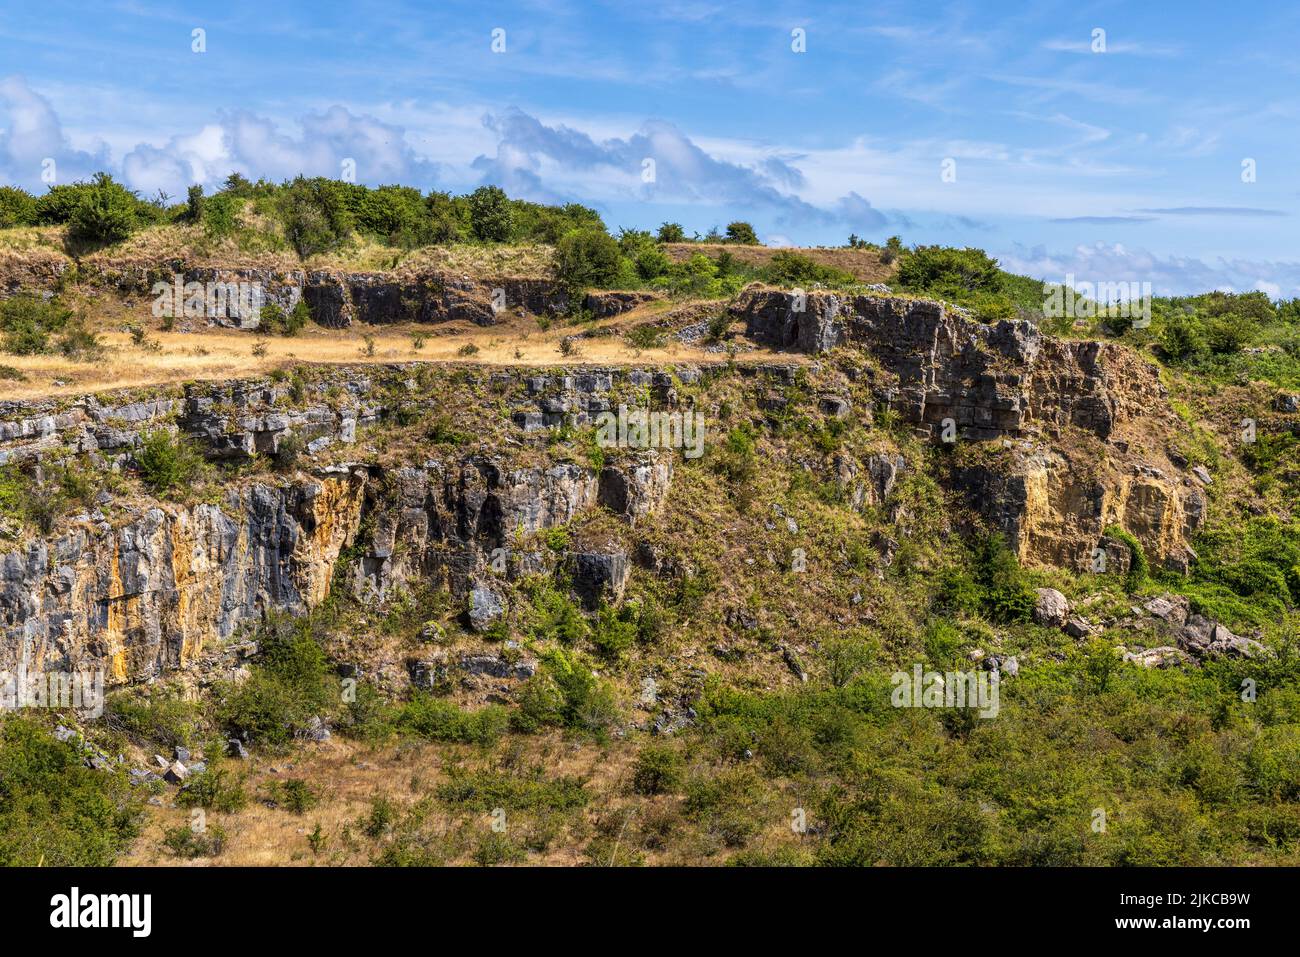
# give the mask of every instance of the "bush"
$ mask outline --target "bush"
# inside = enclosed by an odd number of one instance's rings
[[[670,747],[659,745],[648,745],[639,752],[633,771],[632,785],[637,794],[652,795],[674,792],[680,788],[684,777],[684,763],[680,755]]]
[[[1123,542],[1128,548],[1130,555],[1130,563],[1126,581],[1126,587],[1129,592],[1134,592],[1146,581],[1150,570],[1149,564],[1141,544],[1136,537],[1127,531],[1117,526],[1111,526],[1105,530],[1105,535]]]
[[[938,246],[918,246],[903,255],[898,265],[897,280],[908,291],[935,295],[961,303],[975,293],[996,293],[1002,290],[1002,275],[997,262],[980,249],[968,247],[962,249]]]
[[[850,285],[856,281],[850,273],[827,266],[821,265],[809,258],[795,253],[782,251],[774,254],[770,261],[758,272],[763,281],[776,285],[789,287],[814,285],[839,286]]]
[[[27,294],[20,294],[0,302],[0,334],[5,352],[17,355],[34,355],[50,353],[52,336],[66,327],[71,319],[73,313],[54,299],[47,300]]]
[[[266,787],[267,800],[276,807],[280,807],[293,814],[300,815],[313,808],[319,803],[319,794],[306,780],[299,778],[290,778],[282,782],[276,781],[269,783]]]
[[[82,752],[70,743],[60,742],[38,723],[19,716],[5,716],[0,722],[0,866],[109,867],[138,835],[142,809],[121,773],[92,770],[84,765]]]
[[[183,486],[188,486],[204,472],[207,466],[201,454],[189,439],[163,430],[155,430],[144,437],[141,447],[134,456],[142,481],[156,493],[164,493]]]
[[[556,247],[556,276],[571,289],[610,285],[617,277],[623,261],[617,241],[602,230],[588,228],[575,230],[563,235]]]
[[[285,237],[300,257],[304,259],[337,247],[348,237],[353,227],[353,220],[347,206],[346,195],[346,184],[318,177],[310,179],[299,176],[281,189],[277,197],[276,210],[283,225]]]
[[[69,236],[87,242],[109,244],[119,242],[129,237],[141,224],[141,201],[132,193],[105,174],[98,174],[94,181],[84,193],[68,220]]]
[[[0,229],[22,226],[31,226],[37,224],[36,198],[24,190],[10,186],[0,186]]]
[[[126,735],[139,745],[165,751],[180,746],[188,746],[196,742],[206,724],[199,704],[187,700],[174,690],[156,687],[147,697],[141,690],[123,691],[109,698],[106,704],[104,720],[105,725]]]
[[[313,635],[311,620],[277,616],[268,620],[258,632],[259,656],[248,679],[238,685],[226,685],[218,692],[217,718],[231,735],[276,749],[282,748],[338,700],[338,691],[323,651]]]
[[[590,732],[602,737],[617,718],[617,709],[611,690],[594,675],[576,656],[557,648],[544,657],[541,670],[526,682],[520,693],[518,710],[511,714],[511,722],[519,731],[532,732],[545,725],[557,725]]]
[[[233,813],[243,809],[247,805],[248,799],[242,775],[236,775],[226,768],[218,765],[214,760],[207,769],[191,778],[176,796],[177,804],[184,807],[199,807],[224,813]]]
[[[244,202],[240,197],[229,193],[220,193],[202,200],[201,213],[200,218],[203,224],[206,235],[214,239],[220,239],[232,234],[238,226],[238,218]]]
[[[685,241],[685,237],[683,228],[680,224],[665,222],[659,228],[656,238],[658,243],[681,243]]]
[[[489,746],[496,742],[507,729],[510,714],[500,705],[489,705],[474,711],[464,711],[453,702],[436,698],[426,693],[417,693],[397,711],[396,725],[401,729],[430,740]]]
[[[227,838],[225,830],[218,825],[210,825],[201,830],[195,830],[185,824],[164,829],[163,845],[177,858],[190,859],[219,856],[226,846]]]
[[[281,306],[273,301],[265,303],[261,308],[259,316],[259,328],[266,333],[294,337],[310,322],[310,310],[304,298],[298,298],[291,310],[287,311]]]
[[[627,335],[626,339],[630,345],[639,350],[659,348],[663,343],[663,331],[650,323],[634,327]]]
[[[618,609],[604,605],[598,612],[591,633],[591,641],[601,655],[610,659],[620,658],[637,640],[638,632],[635,609],[628,605]]]

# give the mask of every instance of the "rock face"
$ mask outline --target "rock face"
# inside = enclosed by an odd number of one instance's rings
[[[1017,320],[985,325],[966,320],[933,301],[862,295],[847,298],[823,291],[800,295],[753,286],[740,295],[732,311],[754,339],[777,348],[816,353],[849,343],[868,349],[898,381],[887,399],[904,421],[938,432],[949,418],[967,439],[991,439],[1019,433],[1031,423],[1059,428],[1073,425],[1108,439],[1120,418],[1145,413],[1151,401],[1165,396],[1154,370],[1124,348],[1097,342],[1070,342],[1043,337],[1031,323]]]
[[[1163,410],[1167,395],[1154,369],[1124,347],[1091,341],[1063,341],[1042,335],[1031,322],[1006,320],[989,326],[966,319],[936,302],[875,295],[844,296],[816,290],[805,295],[753,286],[738,296],[732,312],[752,337],[777,348],[817,353],[839,346],[858,347],[875,358],[884,372],[873,385],[877,401],[927,437],[957,447],[1000,442],[1002,452],[955,457],[949,482],[1010,541],[1022,560],[1080,569],[1088,567],[1098,547],[1110,554],[1103,532],[1114,524],[1134,534],[1151,561],[1186,572],[1192,557],[1188,541],[1205,517],[1204,482],[1173,474],[1168,463],[1130,450],[1148,432],[1175,428]],[[856,463],[840,462],[838,480],[844,489],[858,488]],[[874,464],[871,475],[877,500],[886,498],[889,484]]]
[[[600,474],[598,494],[598,501],[633,524],[659,508],[667,494],[671,483],[674,465],[673,457],[660,451],[645,451],[625,462],[605,467]]]
[[[185,665],[206,643],[230,637],[240,623],[276,609],[302,613],[328,595],[333,567],[341,549],[355,536],[366,481],[363,474],[333,479],[309,479],[278,487],[259,483],[232,490],[220,505],[201,504],[189,509],[152,506],[124,526],[81,526],[51,541],[39,541],[0,556],[0,667],[13,670],[21,661],[40,669],[104,668],[109,681],[139,680]]]
[[[197,283],[210,291],[198,316],[211,324],[251,329],[258,328],[260,305],[270,302],[288,310],[302,297],[319,325],[341,327],[353,324],[435,323],[464,319],[479,325],[494,325],[504,311],[521,311],[541,315],[568,309],[568,296],[561,284],[545,278],[507,277],[476,279],[433,269],[391,273],[285,268],[231,268],[195,265],[179,261],[136,261],[92,260],[82,265],[85,280],[131,295],[155,298],[156,283],[171,287]],[[30,264],[24,272],[0,262],[0,291],[52,287],[65,266],[54,262],[43,269]],[[596,304],[605,316],[621,311],[618,302]],[[253,302],[239,295],[240,288],[254,291]],[[185,313],[173,308],[178,317]]]

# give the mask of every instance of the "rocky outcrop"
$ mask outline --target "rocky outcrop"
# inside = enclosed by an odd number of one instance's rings
[[[353,324],[380,325],[404,322],[430,324],[464,319],[479,325],[494,325],[507,311],[545,315],[568,310],[568,297],[563,285],[551,279],[526,277],[471,277],[435,270],[376,272],[302,269],[289,266],[231,267],[193,264],[179,259],[143,260],[88,259],[80,268],[83,280],[121,293],[168,304],[168,316],[198,319],[217,325],[249,329],[258,329],[261,305],[273,303],[288,311],[300,298],[305,299],[315,322],[332,329]],[[66,267],[60,261],[24,260],[21,266],[0,261],[0,290],[51,290]],[[621,300],[598,298],[592,303],[601,314],[614,315],[625,307]]]
[[[1074,426],[1108,439],[1122,418],[1142,414],[1165,395],[1154,369],[1126,349],[1106,343],[1057,340],[1044,336],[1028,321],[1002,321],[990,326],[971,321],[932,301],[872,295],[846,296],[818,291],[803,294],[753,287],[740,294],[732,310],[736,318],[745,322],[748,336],[773,347],[817,354],[847,343],[870,351],[893,378],[881,395],[906,421],[937,435],[949,421],[964,439],[985,440],[1020,434],[1032,425],[1057,429]]]
[[[859,348],[878,362],[882,374],[869,373],[877,402],[930,439],[956,448],[975,443],[1002,443],[1002,451],[956,456],[948,482],[995,528],[1002,531],[1024,561],[1087,569],[1109,526],[1119,526],[1135,536],[1150,559],[1175,570],[1186,571],[1194,557],[1188,542],[1205,517],[1204,483],[1174,472],[1165,460],[1133,449],[1150,436],[1167,437],[1175,426],[1168,414],[1165,391],[1154,368],[1127,348],[1105,342],[1060,340],[1043,335],[1030,321],[975,322],[935,301],[875,295],[846,296],[823,291],[789,292],[753,286],[740,295],[732,309],[752,337],[774,347],[818,354],[838,346]],[[836,465],[838,482],[856,505],[886,499],[896,467],[884,458],[870,465],[871,484],[859,481],[859,464],[841,459]],[[779,393],[759,400],[770,408],[787,400]]]
[[[334,562],[355,534],[360,518],[366,474],[362,472],[337,478],[307,479],[281,485],[257,483],[231,490],[223,502],[185,508],[154,505],[140,509],[136,517],[116,528],[105,521],[79,523],[61,536],[0,555],[0,668],[13,669],[21,662],[31,669],[105,669],[109,681],[141,680],[188,665],[206,644],[230,637],[243,622],[277,610],[300,613],[322,602],[329,592]]]
[[[1189,542],[1205,518],[1206,501],[1203,492],[1189,480],[1179,480],[1157,469],[1127,465],[1118,457],[1082,466],[1080,461],[1045,448],[1014,448],[993,462],[955,466],[951,484],[1008,539],[1023,560],[1082,570],[1093,569],[1098,548],[1105,554],[1105,571],[1122,574],[1128,570],[1128,545],[1106,539],[1105,530],[1117,525],[1135,535],[1149,559],[1179,571],[1186,571],[1192,559]]]

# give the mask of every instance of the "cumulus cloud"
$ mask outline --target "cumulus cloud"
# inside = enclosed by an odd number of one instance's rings
[[[175,134],[163,144],[139,143],[116,162],[105,148],[93,153],[72,148],[58,116],[48,100],[31,89],[22,77],[15,76],[0,80],[0,181],[39,191],[48,183],[41,176],[47,160],[54,160],[57,183],[73,182],[102,169],[114,173],[131,188],[149,196],[161,190],[177,198],[193,183],[214,187],[234,170],[249,176],[281,180],[301,174],[340,177],[345,159],[353,161],[357,181],[371,184],[400,183],[425,188],[433,185],[440,166],[416,154],[402,127],[337,106],[301,117],[291,130],[249,111],[228,111],[197,130]]]
[[[495,155],[479,155],[472,163],[484,182],[498,184],[511,193],[539,201],[590,198],[599,183],[604,198],[620,197],[654,203],[690,203],[723,207],[737,215],[769,214],[777,225],[850,225],[866,231],[884,226],[889,218],[856,192],[850,192],[828,208],[808,203],[791,190],[804,185],[803,173],[779,157],[766,157],[752,165],[732,162],[709,153],[671,123],[651,121],[626,138],[612,137],[600,140],[564,124],[550,125],[518,109],[486,115],[484,123],[498,138]]]
[[[109,159],[106,152],[94,153],[73,149],[69,143],[58,117],[48,100],[31,89],[21,76],[11,76],[0,80],[0,182],[37,190],[50,180],[41,177],[50,169],[57,182],[70,182],[107,166]]]
[[[1121,244],[1098,243],[1094,245],[1080,245],[1069,251],[1049,251],[1043,246],[1028,248],[1018,245],[998,257],[1003,267],[1013,272],[1050,281],[1063,281],[1067,275],[1073,275],[1076,281],[1103,282],[1150,282],[1155,295],[1187,295],[1214,289],[1237,291],[1264,290],[1271,296],[1288,298],[1300,296],[1300,261],[1260,261],[1220,258],[1212,262],[1192,257],[1162,257],[1141,249],[1131,249]]]
[[[124,157],[121,169],[126,182],[133,188],[151,192],[160,188],[178,196],[192,182],[208,186],[217,184],[233,170],[252,177],[282,180],[299,175],[341,177],[346,159],[354,162],[356,180],[374,185],[392,183],[429,187],[434,181],[438,165],[418,157],[399,127],[336,105],[322,113],[308,114],[298,122],[298,132],[285,131],[271,120],[243,110],[221,114],[217,122],[203,127],[198,133],[175,136],[161,149],[142,143]]]

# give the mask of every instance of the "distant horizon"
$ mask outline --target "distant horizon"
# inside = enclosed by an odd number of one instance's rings
[[[1300,8],[1263,9],[1232,18],[1210,3],[1181,4],[1177,15],[1115,3],[951,4],[923,13],[903,4],[819,4],[816,11],[727,2],[646,6],[538,0],[496,4],[444,3],[435,9],[389,0],[365,6],[292,2],[272,9],[238,0],[217,12],[191,12],[130,0],[90,10],[56,1],[8,12],[0,31],[0,183],[43,193],[50,175],[66,184],[102,168],[146,198],[161,189],[178,198],[192,182],[212,193],[230,172],[279,181],[298,174],[336,177],[350,159],[358,183],[464,192],[491,183],[524,200],[591,205],[613,231],[677,222],[698,233],[743,218],[770,247],[811,248],[842,245],[851,232],[876,244],[896,233],[907,243],[980,247],[1018,275],[1151,283],[1159,296],[1260,289],[1275,299],[1300,296],[1300,252],[1292,222],[1300,208],[1293,158],[1300,147],[1300,84],[1290,39],[1300,34]]]

